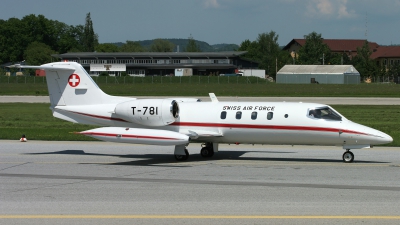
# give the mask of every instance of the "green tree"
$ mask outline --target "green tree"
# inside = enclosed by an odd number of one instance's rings
[[[252,42],[247,39],[243,41],[237,51],[247,51],[245,58],[259,63],[259,68],[265,69],[267,74],[271,76],[275,76],[277,71],[286,64],[290,56],[286,54],[286,52],[281,51],[278,42],[279,37],[273,30],[268,33],[263,33],[259,34],[257,40]]]
[[[399,63],[395,63],[395,64],[389,67],[388,75],[391,76],[400,76],[400,65]]]
[[[238,49],[238,51],[247,51],[247,50],[251,44],[251,41],[248,39],[247,39],[241,43]]]
[[[346,53],[331,53],[330,57],[329,58],[327,63],[324,64],[337,65],[347,65],[351,64],[351,60]]]
[[[201,52],[199,45],[198,45],[192,36],[191,34],[190,37],[188,39],[188,44],[186,46],[185,51],[188,52]]]
[[[63,31],[59,33],[61,34],[60,35],[58,43],[58,49],[54,49],[56,50],[60,53],[73,52],[75,49],[78,53],[84,51],[83,42],[83,27],[82,25],[74,26],[69,26],[65,24],[66,25],[62,27],[59,29]]]
[[[67,52],[82,52],[82,50],[78,48],[74,47],[73,47]]]
[[[354,66],[359,72],[361,76],[367,76],[367,77],[383,75],[384,74],[380,74],[380,72],[386,73],[386,69],[384,68],[380,71],[379,68],[373,61],[370,57],[372,53],[371,49],[369,47],[368,41],[365,41],[365,42],[361,48],[357,48],[357,55],[352,59],[352,63]]]
[[[247,39],[241,43],[239,49],[238,47],[238,51],[247,51],[247,52],[244,58],[255,61],[259,62],[261,60],[259,57],[259,49],[258,42],[256,41],[251,41]]]
[[[153,52],[173,52],[173,50],[175,47],[175,45],[171,42],[166,40],[160,39],[155,39],[150,47],[150,51]]]
[[[329,61],[331,56],[331,52],[329,48],[326,44],[323,43],[323,39],[320,34],[315,33],[317,32],[313,32],[308,35],[303,36],[306,40],[305,44],[299,50],[298,64],[312,65],[329,64]]]
[[[93,28],[93,24],[90,15],[90,11],[86,16],[86,20],[84,28],[84,35],[83,39],[84,45],[84,51],[89,52],[93,52],[95,49],[95,47],[98,43],[98,38],[96,33],[95,35]]]
[[[98,44],[95,48],[96,52],[119,52],[119,47],[114,44],[108,43],[104,43],[102,44]]]
[[[6,73],[6,71],[2,68],[0,66],[0,76],[4,76]]]
[[[8,21],[0,20],[0,63],[23,61],[23,53],[27,45],[28,31],[26,31],[24,24],[19,19],[15,18],[10,18]]]
[[[27,63],[27,64],[34,65],[39,65],[52,62],[52,58],[51,55],[56,53],[56,52],[52,50],[49,46],[43,43],[37,42],[35,41],[30,44],[27,48],[24,53],[24,57]]]
[[[258,53],[258,57],[260,60],[259,68],[260,67],[265,69],[267,74],[272,75],[276,75],[276,71],[280,69],[280,65],[276,69],[277,65],[276,66],[277,62],[280,64],[282,63],[282,59],[281,58],[283,57],[282,52],[279,46],[278,41],[279,36],[273,31],[268,32],[270,33],[265,33],[259,34],[257,39],[259,51]]]
[[[70,36],[70,30],[76,29],[72,26],[69,26],[64,23],[57,21],[47,19],[42,15],[37,15],[32,14],[24,17],[21,21],[23,28],[23,32],[21,28],[21,34],[25,40],[25,48],[31,43],[36,41],[38,42],[45,43],[52,49],[58,52],[63,53],[67,52],[72,46],[76,46],[78,43],[75,38],[66,39]]]
[[[38,42],[45,43],[49,46],[54,50],[58,50],[58,43],[66,28],[67,25],[58,21],[50,20],[46,18],[42,15],[37,15],[31,14],[22,18],[21,22],[23,25],[25,30],[20,32],[26,36],[24,36],[26,43],[27,43],[25,47],[31,43],[36,41]]]
[[[121,46],[120,49],[121,52],[144,52],[147,50],[141,46],[139,42],[136,42],[127,40],[126,43]]]
[[[20,20],[16,18],[11,18],[8,20],[0,20],[0,63],[12,62],[16,62],[24,60],[24,52],[31,43],[36,41],[37,42],[44,43],[56,52],[63,53],[73,50],[84,51],[84,26],[80,25],[76,26],[69,26],[64,23],[47,19],[42,15],[37,15],[32,14],[24,17]]]

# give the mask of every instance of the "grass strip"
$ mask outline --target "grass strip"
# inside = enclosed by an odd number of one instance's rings
[[[191,82],[168,82],[168,78],[164,78],[163,83],[146,80],[141,81],[138,77],[135,83],[129,83],[132,81],[122,80],[118,81],[120,78],[109,77],[109,82],[98,82],[99,87],[107,94],[121,96],[206,96],[210,93],[214,93],[218,96],[227,96],[258,97],[270,96],[289,97],[400,97],[400,85],[389,83],[360,84],[356,85],[351,84],[347,85],[339,84],[279,84],[266,82],[260,79],[250,80],[246,84],[244,81],[236,83],[233,79],[227,82],[227,77],[222,78],[217,82],[212,79],[213,82],[208,82],[204,80],[193,78]],[[9,83],[4,81],[0,83],[0,95],[48,95],[46,82],[26,83],[17,83],[13,82]],[[103,77],[98,79],[105,79]],[[133,79],[129,77],[127,79]]]

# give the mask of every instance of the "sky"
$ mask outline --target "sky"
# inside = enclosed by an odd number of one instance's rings
[[[28,14],[43,15],[48,19],[55,20],[71,25],[84,25],[86,14],[90,12],[94,30],[98,34],[100,43],[105,43],[146,40],[158,38],[187,38],[191,36],[197,40],[204,41],[210,44],[219,44],[224,43],[240,45],[246,39],[252,41],[256,40],[259,34],[274,31],[278,36],[278,42],[282,47],[295,38],[301,38],[314,31],[320,34],[326,39],[365,39],[383,45],[400,44],[400,0],[252,0],[62,0],[2,0],[0,4],[2,9],[0,15],[0,19],[7,20],[13,17],[21,19]]]

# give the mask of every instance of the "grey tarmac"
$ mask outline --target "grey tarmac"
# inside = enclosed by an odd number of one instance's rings
[[[372,98],[350,97],[256,97],[220,96],[216,97],[221,101],[235,101],[241,102],[245,101],[264,102],[305,102],[318,103],[332,105],[400,105],[400,98]],[[50,103],[49,96],[0,96],[0,103],[9,103],[13,102],[30,103]],[[172,96],[140,96],[136,98],[142,99],[149,98],[185,98],[181,96],[176,97]],[[195,98],[200,99],[203,101],[210,101],[209,96],[191,96],[188,98]]]
[[[341,157],[344,150],[339,147],[319,146],[257,145],[220,145],[220,152],[216,153],[213,158],[202,158],[199,153],[200,144],[189,144],[188,149],[191,154],[188,161],[178,163],[173,156],[173,147],[123,144],[100,142],[74,142],[30,141],[23,143],[16,140],[0,140],[0,224],[156,224],[317,224],[400,224],[400,148],[375,146],[371,149],[353,150],[356,162],[348,164],[342,162]]]

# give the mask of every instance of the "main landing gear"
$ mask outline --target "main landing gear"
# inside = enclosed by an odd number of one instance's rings
[[[186,148],[184,149],[185,155],[178,155],[176,154],[174,155],[176,160],[179,161],[186,161],[188,159],[189,155],[189,153],[187,149]]]
[[[206,158],[211,157],[214,155],[214,151],[213,144],[211,142],[207,142],[202,144],[202,148],[200,152],[201,156]]]
[[[206,142],[208,143],[204,143],[200,146],[202,146],[200,153],[201,156],[207,158],[212,157],[214,154],[214,152],[218,152],[218,143]],[[189,155],[189,153],[187,149],[186,150],[186,145],[176,145],[175,148],[174,156],[177,161],[184,161],[188,159]]]
[[[350,163],[354,161],[354,154],[349,150],[351,149],[346,149],[346,150],[343,155],[342,157],[344,162],[346,163]]]

